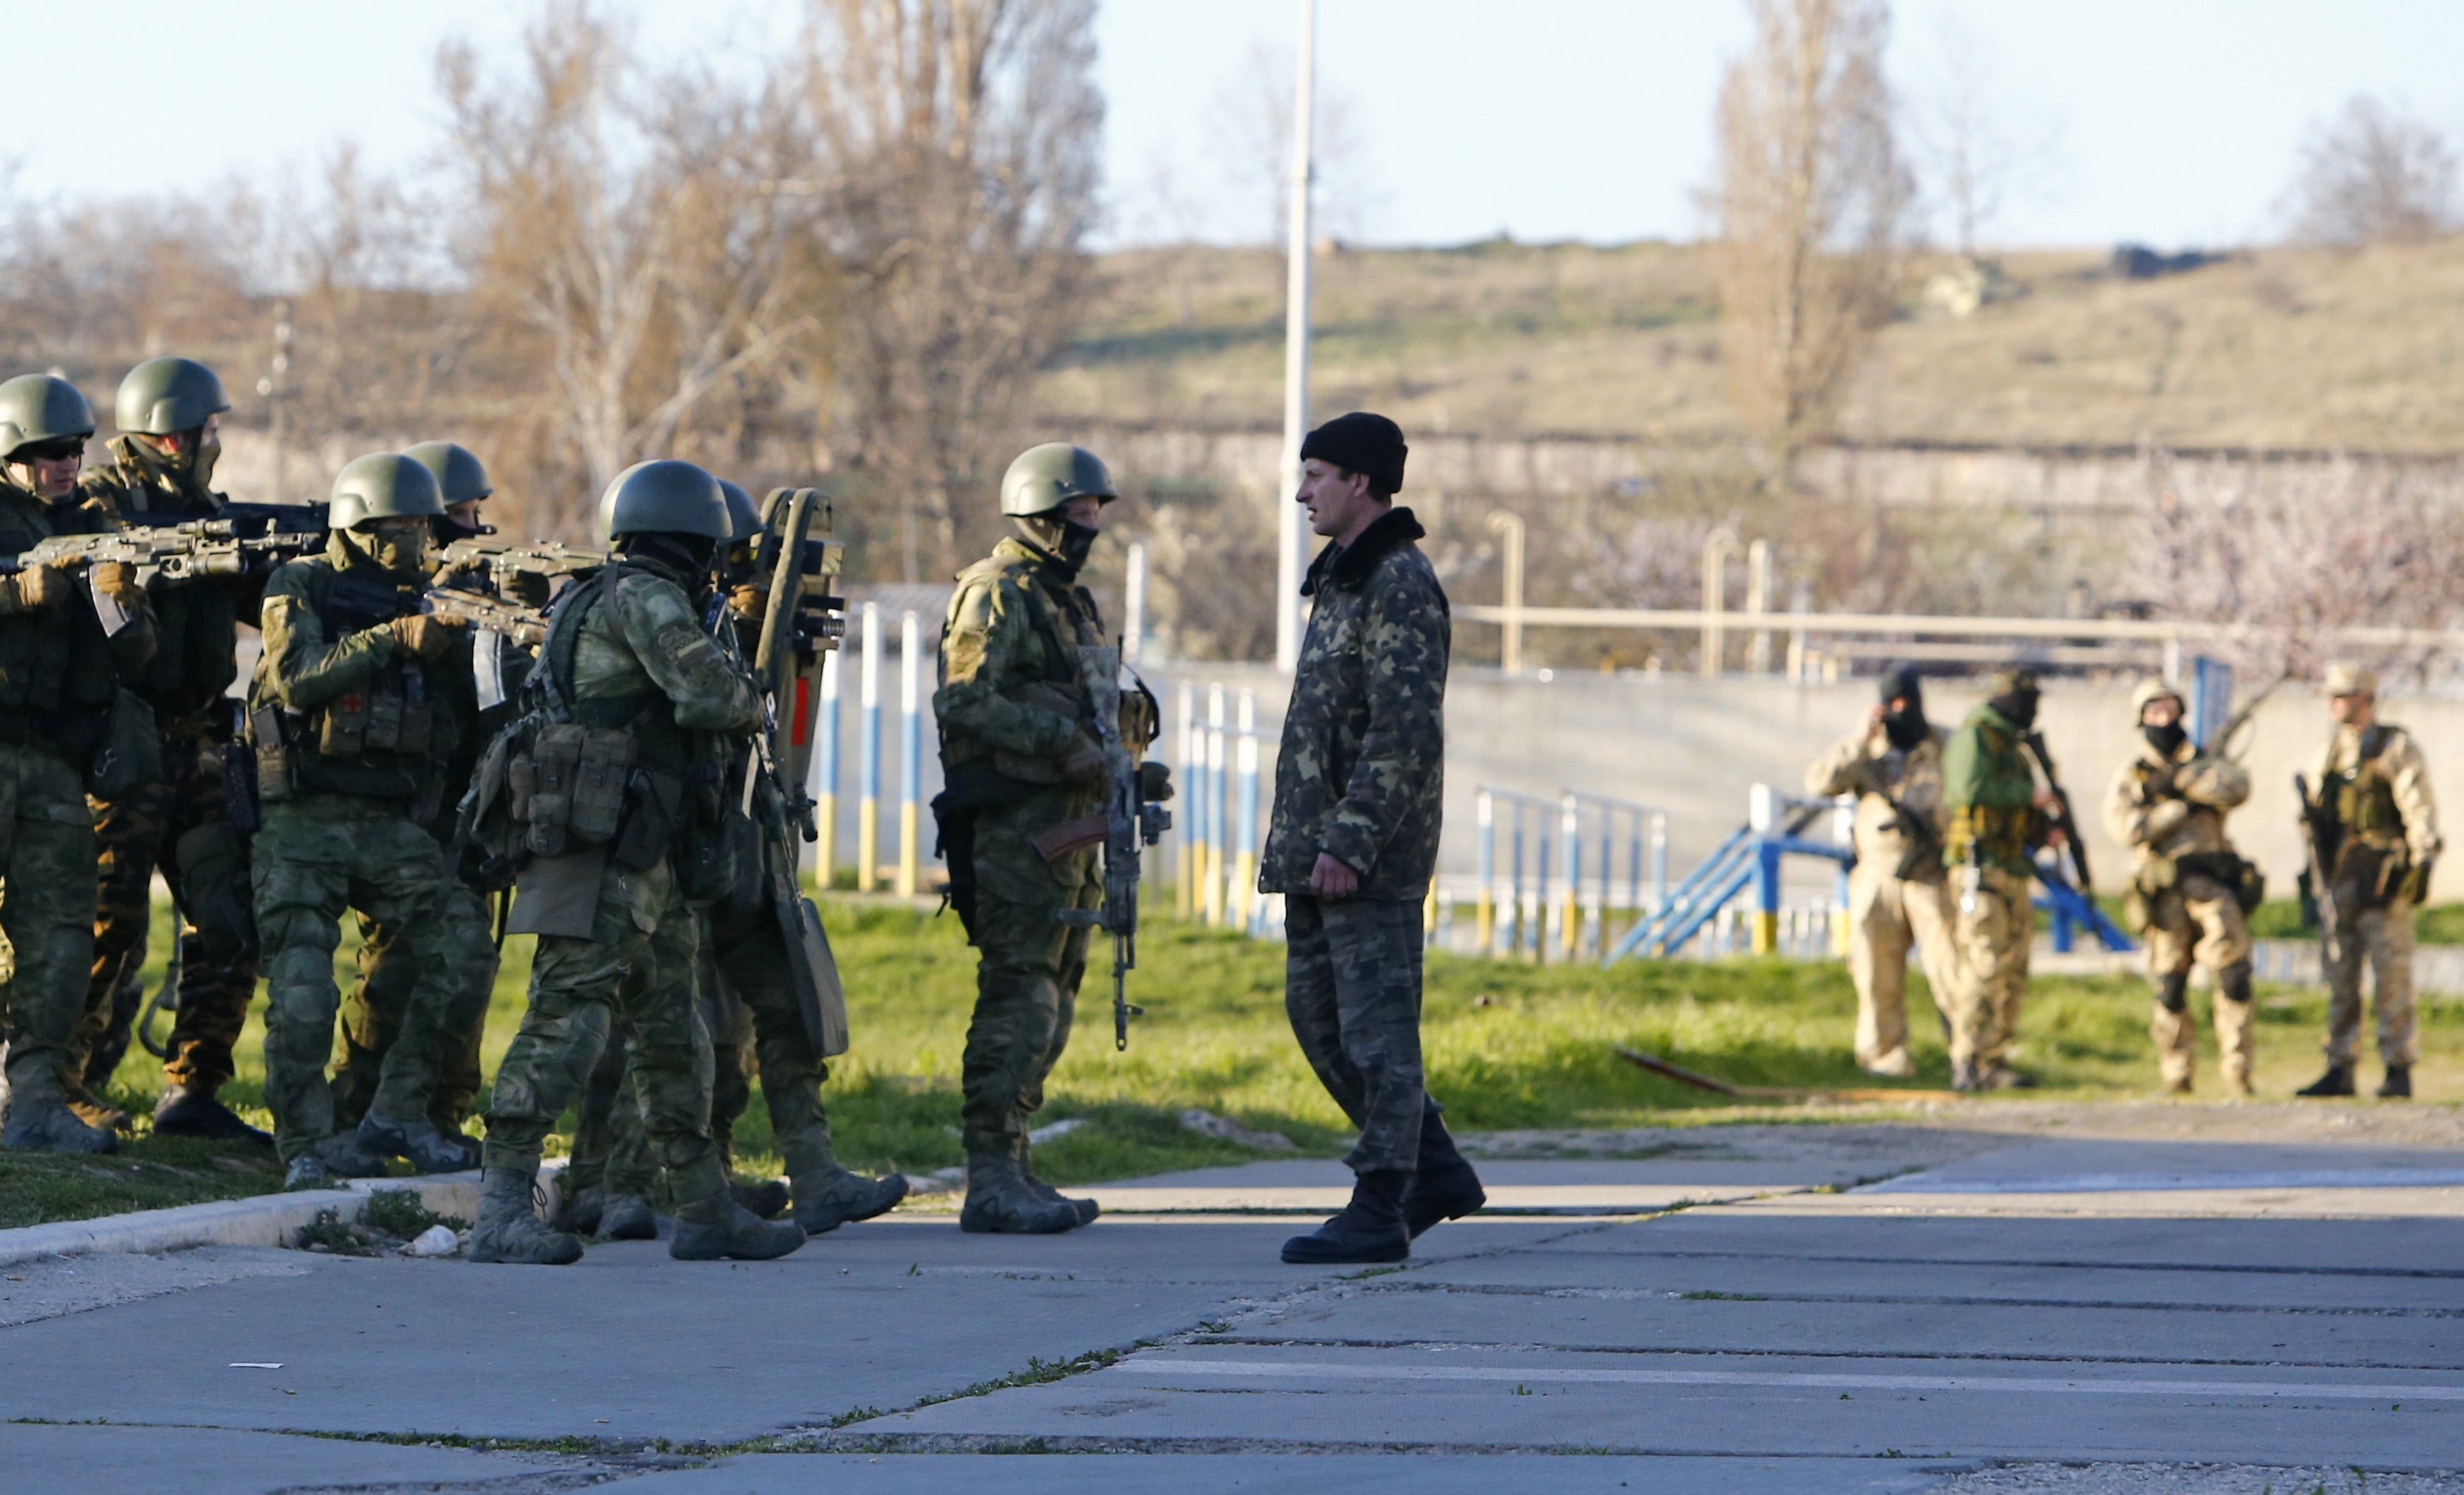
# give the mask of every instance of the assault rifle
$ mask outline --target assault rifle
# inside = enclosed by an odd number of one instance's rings
[[[2042,773],[2057,812],[2054,821],[2056,827],[2063,831],[2072,865],[2078,876],[2079,892],[2087,896],[2092,886],[2084,837],[2070,798],[2060,781],[2040,732],[2032,730],[2021,735],[2020,740]]]
[[[510,640],[535,650],[543,646],[548,632],[545,611],[502,598],[451,585],[431,586],[425,595],[423,610]]]
[[[187,521],[168,526],[141,526],[108,533],[52,536],[0,561],[0,575],[15,574],[38,565],[72,572],[112,562],[131,565],[141,585],[148,585],[158,578],[176,583],[207,578],[239,577],[266,570],[321,547],[320,534],[273,533],[244,537],[236,520],[217,518]],[[116,634],[128,619],[117,603],[91,589],[95,608],[107,632]]]
[[[583,576],[603,568],[610,559],[605,551],[543,540],[523,543],[484,535],[455,539],[443,548],[438,573],[486,571],[501,593],[515,577],[541,577],[551,582]]]
[[[2336,961],[2340,920],[2333,887],[2328,875],[2327,855],[2331,837],[2342,829],[2328,815],[2326,807],[2314,801],[2306,777],[2298,771],[2294,776],[2305,864],[2299,879],[2301,890],[2320,930],[2322,958],[2331,965]]]
[[[1067,926],[1107,929],[1113,936],[1113,1007],[1116,1051],[1127,1048],[1129,1020],[1144,1011],[1127,1000],[1126,976],[1134,967],[1138,889],[1143,846],[1155,845],[1172,822],[1160,801],[1164,788],[1151,798],[1147,774],[1128,751],[1119,729],[1122,665],[1118,649],[1081,646],[1078,651],[1089,695],[1089,723],[1106,759],[1102,807],[1098,814],[1064,824],[1035,839],[1036,849],[1046,859],[1100,839],[1104,847],[1104,896],[1099,910],[1061,910],[1057,916]]]

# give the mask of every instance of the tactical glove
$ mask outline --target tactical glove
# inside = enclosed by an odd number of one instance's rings
[[[550,578],[532,571],[513,571],[504,575],[499,584],[502,594],[509,600],[529,607],[541,607],[548,602],[551,588]]]
[[[2400,897],[2416,906],[2426,903],[2434,866],[2434,859],[2425,859],[2411,865],[2403,875],[2398,887]]]
[[[138,580],[134,566],[122,561],[99,561],[92,566],[90,574],[95,590],[128,611],[135,611],[144,596],[144,589]]]
[[[745,583],[735,588],[729,594],[728,607],[737,617],[748,622],[759,622],[766,615],[770,593],[766,586]]]
[[[37,611],[58,606],[68,600],[73,590],[65,575],[55,567],[40,564],[28,567],[5,579],[14,609],[21,612]]]
[[[1064,780],[1074,784],[1089,785],[1101,782],[1106,773],[1107,763],[1103,749],[1090,736],[1081,733],[1072,737],[1060,756],[1059,770]]]
[[[395,619],[382,626],[402,649],[423,659],[434,658],[445,650],[459,633],[459,629],[451,620],[422,613]]]

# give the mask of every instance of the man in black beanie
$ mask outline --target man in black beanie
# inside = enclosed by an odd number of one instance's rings
[[[1282,736],[1271,821],[1258,887],[1286,897],[1288,1018],[1312,1068],[1361,1134],[1346,1160],[1357,1177],[1352,1201],[1316,1232],[1287,1241],[1282,1257],[1296,1264],[1402,1261],[1412,1239],[1438,1222],[1468,1214],[1485,1202],[1477,1175],[1454,1146],[1425,1088],[1419,1040],[1423,939],[1421,907],[1435,868],[1440,833],[1443,757],[1442,709],[1450,643],[1448,601],[1417,541],[1424,533],[1408,509],[1396,507],[1408,447],[1394,421],[1354,411],[1312,430],[1302,448],[1303,474],[1296,500],[1309,510],[1313,532],[1331,541],[1312,562],[1301,590],[1314,601]]]
[[[1907,1045],[1904,990],[1909,948],[1915,944],[1934,1000],[1948,1023],[1959,959],[1952,934],[1953,911],[1941,853],[1942,752],[1948,734],[1925,718],[1921,680],[1914,670],[1901,669],[1884,676],[1866,720],[1812,764],[1805,775],[1808,792],[1817,796],[1857,795],[1853,840],[1857,859],[1848,879],[1848,960],[1859,999],[1853,1050],[1859,1066],[1878,1075],[1903,1079],[1916,1072]]]

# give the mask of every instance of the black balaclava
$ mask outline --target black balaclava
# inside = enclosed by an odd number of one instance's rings
[[[2009,691],[1989,698],[1987,704],[2023,733],[2032,729],[2037,706],[2038,693],[2031,689]]]
[[[2168,758],[2176,755],[2188,737],[2187,731],[2179,719],[2162,725],[2143,724],[2143,734],[2150,745]]]
[[[1058,559],[1073,582],[1085,563],[1099,534],[1099,530],[1069,519],[1059,509],[1043,514],[1019,517],[1014,520],[1024,537],[1032,543]]]
[[[646,532],[621,536],[616,543],[622,555],[656,565],[693,593],[705,592],[711,583],[713,561],[717,543],[713,538],[664,532]]]
[[[1880,684],[1880,699],[1886,709],[1882,723],[1886,737],[1893,747],[1902,751],[1911,750],[1926,739],[1930,730],[1925,712],[1920,675],[1915,670],[1903,668],[1885,675]],[[1905,709],[1890,710],[1891,702],[1905,700]]]

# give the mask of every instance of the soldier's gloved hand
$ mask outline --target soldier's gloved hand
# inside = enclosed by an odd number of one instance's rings
[[[544,606],[549,599],[551,588],[550,578],[536,572],[516,570],[504,575],[499,584],[501,593],[509,600],[529,607]]]
[[[37,564],[26,568],[6,579],[18,611],[37,611],[61,605],[72,596],[73,588],[64,573],[49,565]]]
[[[144,597],[144,589],[138,580],[135,567],[124,561],[100,561],[92,566],[90,574],[95,590],[126,610],[134,611]]]
[[[462,631],[455,620],[421,613],[395,619],[383,626],[394,638],[401,648],[422,659],[433,658],[442,653]]]
[[[749,583],[734,587],[729,594],[728,607],[739,618],[756,623],[763,618],[768,609],[769,591],[766,586]]]
[[[1059,767],[1064,781],[1079,785],[1089,785],[1102,782],[1106,772],[1107,760],[1101,745],[1090,736],[1082,732],[1073,737],[1060,755]]]
[[[1175,793],[1168,765],[1158,761],[1147,760],[1139,764],[1139,790],[1141,800],[1148,802],[1161,802],[1170,801]]]
[[[2435,859],[2425,859],[2411,865],[2404,874],[2397,890],[2404,899],[2416,906],[2426,903]]]

